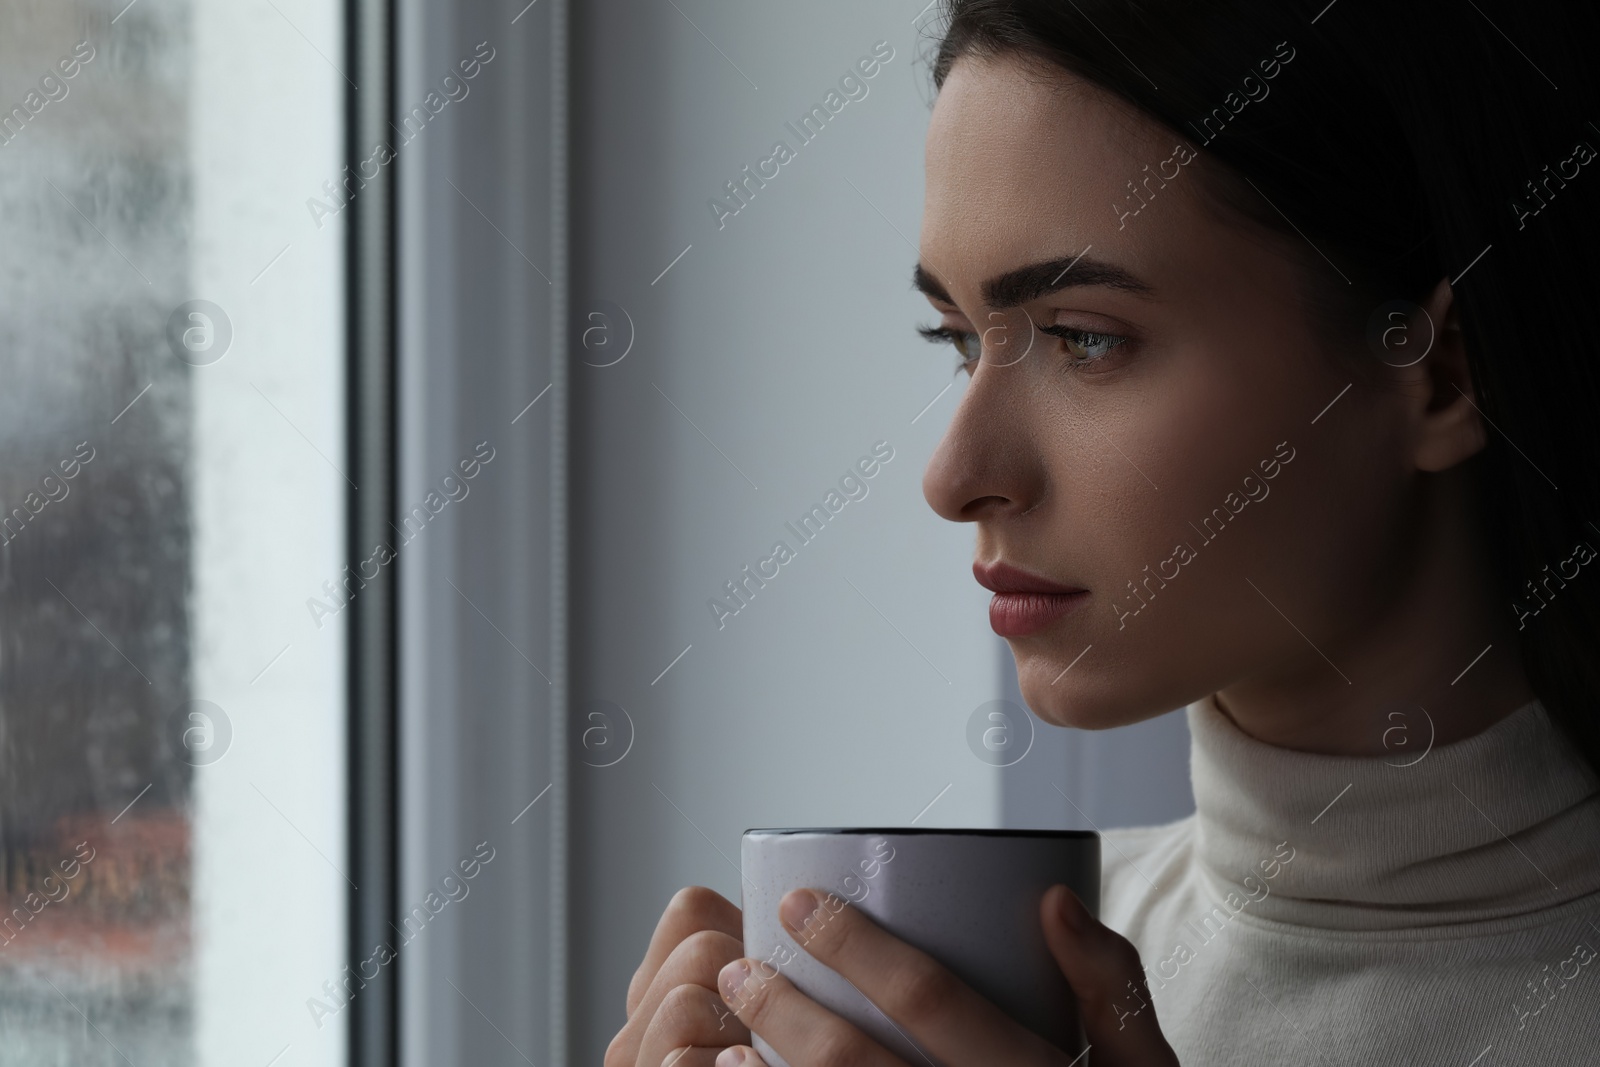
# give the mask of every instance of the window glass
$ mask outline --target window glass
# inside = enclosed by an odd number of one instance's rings
[[[343,616],[317,617],[306,604],[341,574],[343,522],[342,220],[315,222],[305,203],[338,175],[344,76],[331,63],[342,53],[340,5],[309,0],[240,5],[173,0],[7,0],[0,28],[0,454],[0,1064],[343,1063],[345,994],[339,992],[347,896],[343,740]]]

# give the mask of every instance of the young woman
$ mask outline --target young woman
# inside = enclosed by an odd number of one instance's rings
[[[1167,827],[1107,833],[1102,922],[1058,886],[1042,902],[1043,935],[1080,1002],[1094,1065],[1578,1063],[1600,1059],[1600,471],[1594,433],[1600,374],[1588,316],[1600,291],[1600,103],[1589,54],[1600,41],[1589,5],[1269,0],[952,0],[936,61],[918,285],[941,318],[924,333],[953,345],[970,381],[923,481],[929,504],[945,519],[976,524],[976,576],[996,592],[990,620],[1012,646],[1026,702],[1046,722],[1092,730],[1187,707],[1197,814]],[[902,1062],[776,976],[748,996],[737,908],[694,887],[673,898],[634,979],[606,1064],[758,1065],[747,1034],[759,1033],[795,1067]],[[809,944],[942,1064],[1066,1064],[1069,1057],[1023,1030],[929,958],[846,907]],[[784,899],[802,919],[811,904],[799,890]]]

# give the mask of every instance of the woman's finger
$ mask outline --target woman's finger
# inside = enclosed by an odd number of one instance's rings
[[[699,886],[690,886],[679,890],[669,902],[658,922],[644,958],[631,979],[626,998],[626,1014],[631,1017],[665,961],[677,946],[693,933],[703,930],[715,930],[742,941],[742,913],[735,905],[711,889]]]
[[[727,962],[740,956],[743,951],[742,941],[716,930],[698,930],[677,944],[656,972],[648,987],[641,993],[627,1021],[611,1042],[604,1062],[607,1067],[635,1067],[637,1063],[654,1062],[639,1059],[646,1033],[668,1007],[667,1001],[679,989],[699,989],[717,1010],[714,1014],[702,1000],[703,1016],[684,1020],[684,1027],[676,1040],[668,1033],[662,1052],[675,1046],[692,1044],[725,1045],[748,1040],[748,1030],[738,1018],[722,1007],[715,993],[717,974]],[[708,1019],[711,1023],[709,1032],[701,1030]],[[704,1041],[694,1035],[709,1033]]]
[[[732,1046],[721,1051],[715,1062],[715,1067],[768,1067],[753,1047],[747,1046]]]
[[[715,1067],[719,1062],[718,1057],[727,1050],[723,1048],[690,1046],[670,1051],[658,1067]]]
[[[805,996],[785,977],[765,962],[745,958],[728,963],[719,977],[718,988],[723,999],[752,1031],[759,1034],[793,1067],[832,1067],[837,1064],[848,1064],[852,1067],[908,1067],[905,1063],[857,1027]]]
[[[631,1063],[637,1067],[662,1067],[676,1051],[691,1048],[712,1049],[713,1053],[723,1047],[749,1041],[749,1031],[722,1002],[721,997],[710,988],[689,984],[677,986],[669,991],[650,1020],[641,1037],[638,1051]]]
[[[1078,1000],[1082,1022],[1094,1067],[1178,1067],[1177,1057],[1160,1031],[1137,950],[1130,942],[1094,918],[1080,900],[1063,884],[1049,888],[1041,903],[1041,918],[1047,944]]]
[[[943,1063],[1045,1064],[1059,1058],[1059,1052],[1037,1035],[1029,1031],[928,954],[889,933],[858,908],[825,890],[795,889],[780,900],[780,918],[803,950],[847,979],[927,1053]]]

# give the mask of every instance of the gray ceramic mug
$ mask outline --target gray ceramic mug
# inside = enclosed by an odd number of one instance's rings
[[[857,907],[885,929],[934,957],[1012,1018],[1072,1056],[1083,1051],[1084,1041],[1072,993],[1045,943],[1039,916],[1041,899],[1051,884],[1066,883],[1098,918],[1101,870],[1099,834],[1088,831],[905,828],[761,828],[744,831],[741,850],[744,951],[756,964],[752,983],[777,970],[810,998],[850,1022],[910,1064],[940,1063],[915,1044],[846,979],[811,957],[783,927],[777,914],[780,899],[799,886],[828,890]],[[753,1036],[753,1045],[770,1067],[790,1067],[760,1036]]]

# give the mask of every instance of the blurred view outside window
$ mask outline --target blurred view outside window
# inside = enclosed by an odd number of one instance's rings
[[[344,618],[307,609],[340,579],[344,522],[342,221],[310,218],[305,203],[340,172],[342,6],[319,0],[44,0],[4,0],[0,23],[0,565],[0,1065],[331,1064],[344,1062],[344,1012],[308,1010],[341,975],[347,893],[343,754]]]

